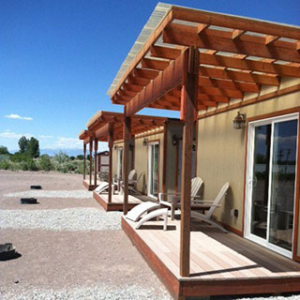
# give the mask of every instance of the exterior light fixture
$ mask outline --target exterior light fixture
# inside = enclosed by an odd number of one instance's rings
[[[129,146],[129,150],[132,151],[134,147],[130,142]]]
[[[143,146],[147,146],[148,142],[148,139],[144,138],[143,142]]]
[[[239,111],[237,115],[234,119],[233,122],[233,127],[236,129],[241,129],[245,127],[246,121],[246,114],[241,114]]]
[[[174,135],[172,137],[172,143],[175,147],[177,144],[177,137],[178,136]]]
[[[114,150],[117,150],[117,145],[114,145],[113,149],[114,147]]]

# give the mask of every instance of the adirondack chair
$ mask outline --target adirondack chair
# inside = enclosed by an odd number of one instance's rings
[[[171,219],[174,220],[175,216],[175,211],[180,202],[180,194],[170,193],[159,193],[159,202],[162,206],[166,206],[171,208]],[[200,198],[201,197],[197,196],[203,183],[203,181],[200,177],[196,177],[192,179],[191,184],[191,204],[196,204],[197,198],[200,199]],[[171,202],[167,201],[166,197],[171,197]]]
[[[227,233],[227,229],[226,231],[222,226],[211,219],[211,217],[217,207],[220,207],[220,203],[223,198],[225,198],[226,193],[229,187],[229,183],[227,181],[222,187],[216,198],[212,201],[202,200],[203,204],[207,204],[210,203],[210,208],[207,213],[208,214],[203,214],[195,211],[191,211],[191,217],[195,218],[196,219],[207,223],[217,228],[226,233]]]
[[[113,183],[113,193],[114,195],[116,188],[119,192],[121,191],[122,181],[120,178],[114,178]],[[130,171],[128,177],[128,181],[129,183],[135,180],[136,174],[136,169],[135,171],[134,169]]]
[[[138,176],[136,180],[129,180],[128,185],[128,189],[130,194],[140,194],[137,190],[137,185],[140,180],[142,177],[144,173],[142,171],[139,176]],[[124,184],[122,180],[121,184],[121,188],[124,192]]]

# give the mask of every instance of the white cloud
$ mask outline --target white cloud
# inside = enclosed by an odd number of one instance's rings
[[[71,138],[63,137],[59,137],[57,141],[54,144],[52,148],[57,149],[81,149],[83,144],[82,145],[82,141],[77,138]]]
[[[50,135],[39,135],[39,138],[42,139],[51,139],[55,137],[51,135]]]
[[[23,117],[17,114],[9,114],[11,115],[7,115],[4,117],[11,119],[17,119],[31,121],[34,119],[31,117]]]
[[[21,134],[15,133],[9,130],[5,130],[7,131],[0,133],[0,137],[2,138],[11,139],[19,139],[23,136],[27,137],[28,138],[32,137],[34,135],[30,134]]]

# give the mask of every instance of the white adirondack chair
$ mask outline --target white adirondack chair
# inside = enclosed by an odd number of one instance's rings
[[[116,188],[120,193],[121,195],[122,193],[122,189],[121,189],[123,180],[117,178],[116,180],[116,177],[113,181],[113,193],[114,195]],[[134,169],[130,171],[128,176],[128,180],[129,184],[135,180],[136,174],[136,170]]]
[[[175,215],[175,211],[180,202],[180,194],[170,193],[159,193],[159,202],[162,206],[166,206],[171,208],[171,219],[174,220]],[[196,177],[192,179],[191,184],[191,204],[195,204],[198,203],[197,198],[200,199],[199,195],[198,197],[197,195],[200,190],[203,183],[203,181],[200,177]],[[171,197],[171,202],[167,201],[166,197]]]
[[[226,230],[219,224],[211,219],[211,217],[217,207],[220,207],[220,203],[223,198],[224,198],[229,187],[229,183],[227,181],[222,187],[216,198],[212,201],[202,200],[201,202],[206,205],[210,202],[210,208],[206,214],[203,214],[195,211],[191,211],[191,217],[195,218],[196,219],[207,223],[217,228],[226,233],[227,233],[227,230]]]

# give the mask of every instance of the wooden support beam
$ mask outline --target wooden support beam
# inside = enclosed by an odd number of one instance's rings
[[[219,79],[215,79],[207,77],[203,77],[199,76],[198,86],[209,87],[217,87],[223,89],[229,89],[243,91],[241,92],[259,93],[260,89],[258,84],[250,82],[244,82],[234,81],[229,79],[227,80]],[[201,56],[203,55],[202,53]]]
[[[127,83],[124,83],[122,87],[123,87],[124,90],[135,92],[140,92],[144,87],[144,86]]]
[[[158,46],[151,46],[150,51],[151,56],[156,57],[168,59],[173,60],[177,59],[181,54],[182,51],[178,49],[164,47]]]
[[[190,222],[191,216],[190,212],[191,208],[191,182],[192,160],[192,149],[193,143],[194,121],[196,120],[197,108],[197,96],[198,78],[199,52],[197,48],[190,47],[184,54],[182,94],[181,105],[181,118],[184,122],[183,133],[182,154],[181,193],[181,215],[180,238],[180,276],[187,277],[190,275]]]
[[[129,159],[130,161],[129,152],[129,147],[131,136],[131,118],[129,117],[125,117],[123,127],[124,125],[123,134],[124,143],[123,154],[123,176],[124,190],[123,211],[124,215],[126,215],[128,211],[128,185],[129,165]],[[124,116],[126,116],[126,107],[124,107]]]
[[[95,138],[99,139],[107,136],[108,135],[109,123],[106,124],[98,129],[99,130],[96,130],[94,134],[95,136]]]
[[[86,143],[83,143],[83,151],[84,159],[83,164],[84,162],[83,167],[83,178],[85,181],[86,177]]]
[[[97,186],[97,181],[98,165],[98,159],[97,155],[98,149],[98,140],[99,139],[95,138],[94,143],[94,185]]]
[[[241,99],[243,98],[243,94],[241,91],[237,90],[232,90],[222,89],[214,87],[206,87],[200,86],[198,90],[200,91],[198,92],[204,93],[208,95],[217,96],[225,96],[225,97]]]
[[[291,66],[273,63],[263,61],[247,59],[242,59],[234,57],[229,57],[227,56],[202,53],[200,57],[200,64],[204,64],[216,66],[223,66],[229,68],[233,68],[243,70],[247,70],[260,72],[273,74],[277,74],[282,76],[293,77],[300,77],[300,68]]]
[[[237,16],[227,15],[211,12],[200,10],[192,10],[187,8],[177,7],[173,7],[172,11],[173,13],[173,18],[179,20],[192,22],[201,23],[223,27],[232,28],[247,31],[255,32],[268,35],[280,36],[292,39],[300,40],[300,36],[299,29],[295,27],[263,21],[243,18]]]
[[[243,40],[241,37],[234,40],[225,36],[215,36],[218,34],[218,30],[206,30],[204,35],[199,35],[197,31],[197,27],[189,26],[176,23],[171,23],[163,32],[163,42],[173,44],[185,46],[193,46],[205,49],[235,53],[265,58],[269,58],[293,62],[300,62],[300,56],[295,45],[295,49],[290,49],[278,47],[274,43],[270,45],[261,44],[253,41],[255,38],[248,35],[245,39],[246,34],[242,34]],[[220,34],[225,35],[222,31]],[[216,34],[212,36],[212,32]]]
[[[279,81],[277,77],[276,76],[272,76],[257,74],[255,74],[247,72],[237,71],[227,70],[216,68],[212,68],[201,66],[199,69],[199,75],[201,76],[213,78],[218,79],[232,80],[237,81],[241,81],[255,83],[266,85],[275,86],[279,86]]]
[[[126,105],[126,113],[128,117],[133,115],[146,106],[147,106],[167,92],[174,88],[182,82],[183,59],[183,55],[182,55],[174,61],[170,62],[169,66],[163,71],[161,71],[159,75],[137,95],[129,102]]]
[[[158,70],[162,71],[166,69],[168,67],[169,63],[168,61],[159,60],[155,59],[144,58],[143,60],[142,58],[141,64],[143,68]]]
[[[108,137],[109,156],[109,163],[108,182],[108,186],[109,184],[108,191],[108,203],[111,203],[112,201],[112,172],[113,154],[113,141],[114,129],[112,124],[111,123],[109,124]]]
[[[93,139],[94,138],[90,137],[89,149],[89,153],[90,157],[89,164],[90,169],[89,172],[89,184],[92,185],[92,164],[93,148]]]

